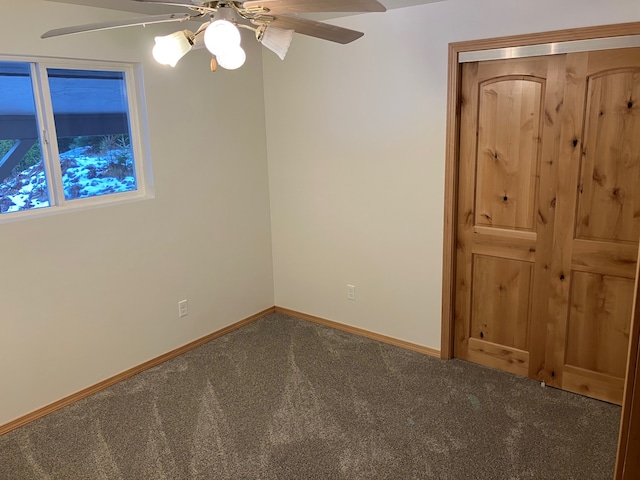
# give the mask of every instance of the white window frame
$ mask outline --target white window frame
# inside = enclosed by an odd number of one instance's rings
[[[30,64],[32,85],[36,113],[39,126],[39,134],[49,197],[49,206],[0,214],[0,224],[30,218],[134,201],[153,197],[151,164],[148,152],[148,135],[142,76],[142,68],[140,64],[104,61],[9,55],[0,55],[0,61],[18,62]],[[110,71],[123,73],[126,87],[130,140],[135,171],[136,190],[108,194],[70,200],[65,199],[54,118],[47,73],[48,68],[77,70]]]

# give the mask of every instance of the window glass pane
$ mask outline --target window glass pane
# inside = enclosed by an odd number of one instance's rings
[[[39,137],[40,130],[36,114],[31,76],[30,64],[17,62],[0,62],[0,214],[49,206],[47,182]]]
[[[65,199],[69,200],[129,191],[137,189],[133,153],[130,136],[128,104],[126,90],[125,76],[122,72],[57,69],[47,69],[59,151]]]

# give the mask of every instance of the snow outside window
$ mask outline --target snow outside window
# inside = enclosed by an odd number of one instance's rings
[[[6,60],[0,59],[0,220],[29,215],[35,212],[55,211],[145,196],[145,186],[138,118],[133,66],[127,65],[46,60],[41,62]]]

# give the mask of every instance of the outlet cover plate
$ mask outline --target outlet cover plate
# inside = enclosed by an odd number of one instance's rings
[[[178,302],[178,310],[179,316],[180,318],[184,317],[188,315],[188,303],[186,299]]]

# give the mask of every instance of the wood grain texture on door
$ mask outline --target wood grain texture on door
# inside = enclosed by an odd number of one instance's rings
[[[640,69],[617,69],[613,68],[597,72],[587,78],[587,99],[584,132],[582,165],[576,238],[634,242],[640,237],[640,192],[638,188],[640,169],[640,137],[638,133],[640,126]]]
[[[482,225],[515,229],[534,230],[534,225],[536,194],[536,179],[538,171],[539,149],[539,132],[541,127],[543,79],[520,77],[504,77],[497,80],[490,80],[479,85],[479,125],[483,126],[478,132],[478,147],[476,193],[476,225]]]
[[[619,404],[622,400],[629,339],[635,273],[640,232],[640,194],[637,187],[640,179],[640,105],[635,104],[640,95],[640,50],[636,48],[577,53],[568,56],[581,68],[576,70],[572,82],[567,82],[566,91],[576,98],[576,106],[584,112],[580,123],[566,128],[567,141],[575,129],[578,151],[571,154],[579,156],[577,182],[574,191],[567,190],[559,207],[573,223],[571,238],[566,238],[563,247],[563,268],[570,276],[568,288],[562,290],[560,304],[566,300],[568,308],[566,312],[557,311],[550,337],[558,344],[563,343],[566,349],[562,358],[556,354],[554,367],[559,372],[555,385],[561,388]],[[576,168],[570,167],[572,176]]]
[[[623,49],[463,64],[461,88],[454,356],[534,378],[555,386],[615,403],[622,402],[640,225],[640,90],[640,48]]]
[[[556,96],[559,63],[541,57],[510,62],[501,61],[463,64],[462,84],[457,243],[455,322],[455,356],[523,375],[528,375],[531,363],[530,348],[531,338],[544,340],[544,333],[531,323],[538,314],[540,289],[535,287],[537,249],[550,250],[551,244],[548,232],[551,202],[546,193],[540,194],[540,178],[549,178],[550,166],[542,166],[543,153],[547,147],[542,140],[546,134],[555,139],[557,127],[547,125],[545,111],[549,108],[547,96]],[[537,356],[536,367],[542,362]]]

